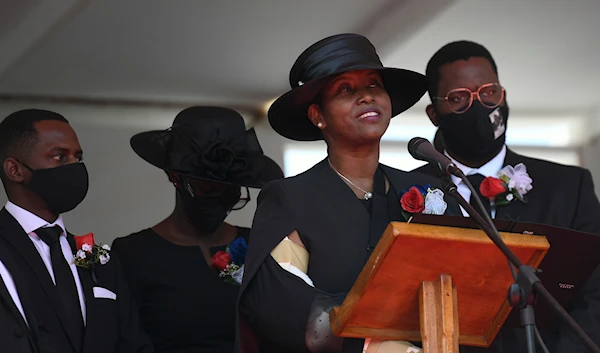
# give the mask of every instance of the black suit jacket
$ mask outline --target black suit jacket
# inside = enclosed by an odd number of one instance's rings
[[[47,332],[40,333],[42,341],[47,343],[39,345],[43,353],[53,348],[62,353],[94,353],[113,352],[117,353],[154,352],[151,344],[140,323],[139,317],[116,255],[112,256],[108,264],[98,266],[96,284],[89,270],[78,268],[78,273],[83,289],[85,299],[86,323],[83,347],[74,347],[72,333],[65,329],[66,315],[62,309],[60,299],[50,276],[37,250],[19,224],[4,208],[0,212],[0,238],[8,244],[17,264],[21,268],[20,281],[26,281],[32,298],[30,311],[38,321],[43,322]],[[116,294],[116,300],[95,297],[93,287],[105,288]],[[74,253],[76,251],[74,237],[69,233],[67,237]]]
[[[36,321],[34,317],[26,313],[27,319],[31,326],[30,329],[14,302],[2,278],[0,278],[0,346],[4,352],[39,353],[39,335]],[[0,259],[14,279],[20,279],[21,275],[20,270],[9,251],[7,244],[0,238]],[[25,309],[29,303],[29,298],[24,283],[15,281],[15,285],[22,305]]]
[[[315,297],[322,291],[332,294],[348,293],[371,253],[378,239],[372,239],[373,235],[380,236],[389,220],[373,221],[381,212],[373,208],[373,219],[350,188],[335,174],[325,160],[306,172],[294,177],[275,181],[264,187],[258,198],[258,205],[251,232],[244,276],[240,292],[240,312],[237,336],[238,348],[246,352],[307,352],[304,335],[311,306],[316,302]],[[275,246],[294,230],[298,232],[310,255],[307,275],[313,280],[317,290],[310,287],[293,275],[281,270],[272,271],[270,253]],[[409,173],[385,166],[379,165],[397,193],[415,184],[437,186],[437,179],[418,173]],[[445,213],[457,215],[461,212],[457,203],[446,197],[448,207]],[[400,204],[390,215],[389,219],[402,220]],[[343,352],[360,352],[363,346],[359,342],[357,347],[344,348]],[[371,227],[376,223],[382,228],[374,231]],[[260,343],[268,340],[272,343]]]
[[[562,165],[542,160],[526,157],[507,149],[504,165],[514,166],[522,162],[533,181],[533,188],[527,195],[527,204],[515,201],[497,208],[495,218],[513,220],[532,223],[540,223],[577,230],[600,235],[600,204],[595,194],[591,173],[587,170],[579,167]],[[600,267],[594,273],[569,309],[569,312],[599,346],[600,344]],[[583,352],[588,351],[566,325],[561,324],[557,331],[545,333],[544,338],[552,353]],[[526,352],[524,330],[515,330],[503,329],[491,351],[512,352]],[[415,170],[433,176],[439,176],[439,171],[436,166],[428,164]],[[470,349],[469,352],[474,352],[479,350]]]

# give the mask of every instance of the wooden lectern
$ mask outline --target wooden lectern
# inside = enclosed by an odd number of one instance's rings
[[[333,309],[330,318],[333,333],[342,337],[367,338],[386,340],[422,341],[424,353],[458,353],[458,344],[474,346],[489,347],[511,310],[507,300],[508,289],[513,282],[507,259],[482,230],[394,222],[389,225],[342,305]],[[550,247],[546,237],[509,233],[500,233],[503,240],[524,264],[537,268]]]

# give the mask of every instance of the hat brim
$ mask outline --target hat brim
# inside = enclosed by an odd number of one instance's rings
[[[253,188],[261,188],[271,181],[283,178],[284,176],[281,169],[275,161],[264,155],[260,156],[263,167],[255,177],[246,177],[238,179],[231,179],[221,180],[210,178],[194,173],[183,173],[174,169],[170,164],[165,146],[157,142],[156,136],[165,132],[162,130],[154,130],[136,134],[130,140],[130,144],[134,152],[144,160],[154,166],[167,172],[175,173],[187,178],[198,180],[243,186]]]
[[[323,136],[320,129],[313,125],[307,116],[308,109],[321,89],[332,79],[338,75],[349,71],[373,69],[379,72],[382,78],[384,86],[391,100],[393,117],[405,111],[417,103],[423,96],[427,90],[427,80],[425,76],[419,73],[405,69],[372,67],[356,67],[341,71],[307,83],[289,91],[277,99],[269,108],[268,117],[270,123],[274,130],[282,136],[297,141],[309,141],[322,140]]]

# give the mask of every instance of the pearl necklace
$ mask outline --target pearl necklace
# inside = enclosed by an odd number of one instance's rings
[[[338,176],[350,184],[364,193],[364,200],[368,200],[372,198],[373,196],[372,192],[368,192],[352,182],[352,181],[340,173],[332,164],[329,158],[328,157],[328,162],[331,168],[335,171]]]

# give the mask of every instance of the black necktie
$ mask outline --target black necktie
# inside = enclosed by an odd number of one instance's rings
[[[477,191],[477,195],[481,200],[487,212],[491,216],[491,207],[489,199],[488,199],[482,195],[480,190],[480,186],[482,182],[485,178],[482,174],[475,174],[473,175],[468,175],[467,177],[470,182]],[[475,195],[471,194],[469,202],[476,210],[480,212],[478,207],[476,203]]]
[[[70,268],[63,254],[59,239],[63,231],[60,226],[52,226],[54,227],[40,228],[34,232],[50,247],[51,260],[57,291],[67,315],[68,322],[76,341],[75,342],[76,347],[81,347],[83,336],[83,321],[78,293],[74,278]]]

